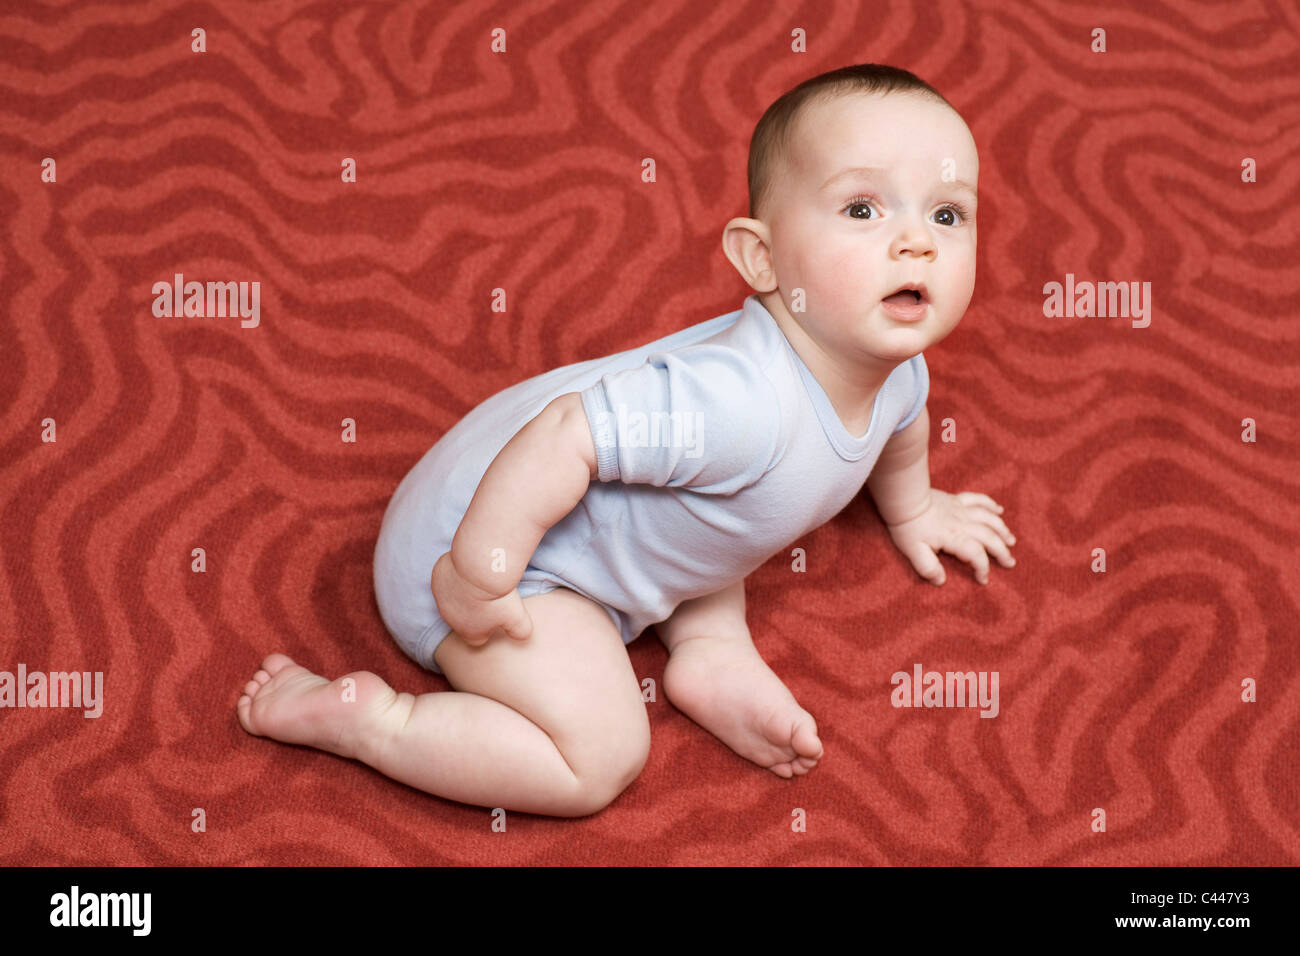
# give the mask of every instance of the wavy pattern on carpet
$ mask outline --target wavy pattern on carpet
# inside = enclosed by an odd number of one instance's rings
[[[1300,663],[1297,646],[1300,359],[1300,14],[1291,3],[1019,4],[986,1],[937,5],[537,4],[491,9],[472,3],[23,3],[0,13],[0,670],[104,672],[103,715],[91,720],[69,709],[0,708],[0,864],[616,863],[1222,865],[1300,863]],[[722,225],[745,212],[745,155],[753,125],[774,96],[816,72],[870,60],[907,67],[938,87],[966,116],[981,150],[981,250],[975,298],[959,330],[929,352],[934,486],[988,492],[1006,505],[1019,564],[982,589],[952,557],[945,587],[924,584],[891,545],[866,495],[804,540],[806,574],[779,553],[749,579],[749,618],[759,649],[818,721],[827,756],[809,776],[785,782],[739,758],[659,697],[650,707],[654,748],[643,775],[604,813],[575,822],[512,813],[507,834],[492,834],[487,811],[428,796],[332,755],[251,738],[234,719],[239,687],[273,649],[329,675],[369,668],[407,691],[446,689],[393,645],[373,603],[370,560],[387,497],[422,453],[479,401],[533,374],[634,346],[738,307],[747,291],[718,250]],[[1001,711],[893,708],[889,675],[924,669],[999,671]],[[260,320],[154,316],[152,286],[179,272],[190,280],[260,282]],[[1153,319],[1044,318],[1043,285],[1081,280],[1151,282]],[[637,674],[660,681],[666,652],[650,631],[629,647]],[[937,440],[943,418],[958,423],[957,443]],[[793,29],[806,30],[809,53],[790,52]],[[507,53],[490,52],[493,28],[507,30]],[[644,156],[656,158],[657,183],[640,181]],[[356,420],[357,443],[340,442],[342,419]],[[490,310],[494,288],[508,290],[508,312]],[[1107,53],[1090,50],[1095,27],[1107,30]],[[191,52],[193,28],[206,29],[206,53]],[[357,160],[356,183],[340,179],[344,157]],[[794,809],[807,812],[807,833],[790,832]],[[1094,548],[1106,549],[1107,573],[1092,572]]]

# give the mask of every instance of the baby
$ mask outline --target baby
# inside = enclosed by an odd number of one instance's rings
[[[746,623],[744,576],[835,515],[867,484],[894,543],[922,577],[942,585],[941,549],[969,562],[987,585],[991,555],[1010,568],[1013,539],[994,500],[971,491],[952,495],[929,487],[928,371],[922,353],[954,330],[970,302],[975,272],[978,151],[963,119],[937,92],[907,71],[864,64],[814,77],[777,99],[756,126],[749,153],[750,218],[733,218],[723,231],[723,251],[753,291],[742,307],[629,351],[556,369],[491,396],[443,436],[400,483],[384,516],[375,554],[374,580],[380,615],[405,654],[446,678],[455,690],[417,695],[396,691],[366,670],[328,681],[277,653],[266,657],[236,705],[247,732],[345,755],[428,793],[471,804],[559,816],[589,815],[608,805],[637,777],[649,755],[647,706],[625,647],[652,623],[669,652],[662,685],[671,702],[737,753],[787,779],[810,771],[823,753],[815,721],[758,655]]]

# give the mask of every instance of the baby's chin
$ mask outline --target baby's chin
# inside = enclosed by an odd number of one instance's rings
[[[931,317],[914,323],[891,322],[887,318],[884,324],[868,330],[858,339],[860,346],[878,360],[897,362],[905,361],[920,353],[935,342],[934,330],[929,325]]]
[[[882,363],[897,364],[907,361],[924,351],[931,343],[930,338],[913,330],[902,334],[886,333],[861,337],[851,345],[857,347],[844,350],[846,355],[856,355],[864,366],[876,365]]]

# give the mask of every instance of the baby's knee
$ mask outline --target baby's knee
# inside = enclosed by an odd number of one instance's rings
[[[599,742],[588,742],[579,761],[572,760],[565,754],[577,778],[578,785],[574,803],[574,816],[583,816],[597,812],[612,803],[640,774],[648,760],[650,749],[650,734],[648,718],[642,709],[641,720],[630,720],[619,726],[606,725],[600,729]]]

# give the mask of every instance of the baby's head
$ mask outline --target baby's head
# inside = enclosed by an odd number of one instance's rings
[[[751,140],[749,158],[750,217],[731,220],[723,235],[724,252],[780,322],[793,321],[824,348],[848,356],[894,362],[905,360],[948,334],[963,316],[973,291],[976,246],[975,217],[978,156],[972,134],[956,110],[935,90],[908,71],[870,64],[842,68],[810,79],[781,96],[763,114]],[[919,319],[909,320],[904,311],[887,310],[881,301],[908,285],[924,285],[924,309]]]

